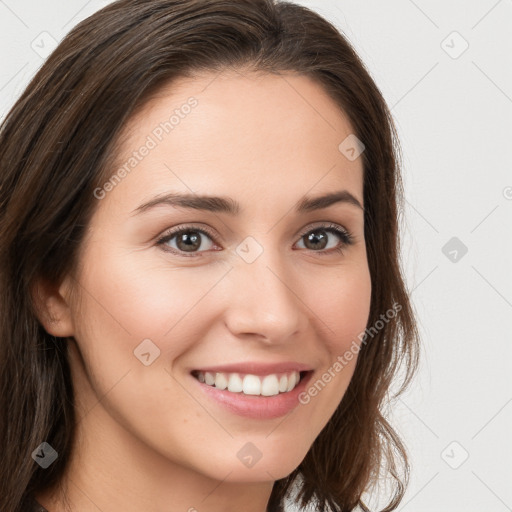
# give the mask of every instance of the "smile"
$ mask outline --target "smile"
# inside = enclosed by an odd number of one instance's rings
[[[251,395],[272,396],[292,391],[297,386],[305,372],[294,371],[283,373],[275,373],[263,376],[248,374],[220,372],[209,372],[195,371],[191,374],[200,382],[220,390],[226,390],[233,393],[241,393],[247,395]]]

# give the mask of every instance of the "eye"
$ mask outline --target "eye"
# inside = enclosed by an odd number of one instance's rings
[[[299,242],[305,241],[307,245],[305,248],[323,255],[328,255],[334,252],[342,253],[345,248],[354,243],[354,236],[347,230],[335,224],[330,224],[317,226],[315,228],[304,231],[300,234]],[[198,252],[204,252],[205,247],[202,239],[206,236],[212,243],[215,236],[211,231],[205,228],[199,228],[192,226],[181,226],[168,232],[157,241],[157,245],[162,245],[165,251],[187,257],[196,256]],[[338,236],[339,242],[329,247],[329,234]],[[214,244],[206,244],[206,250]],[[175,240],[175,243],[169,244]]]
[[[300,241],[306,240],[307,244],[311,246],[313,251],[322,254],[331,254],[333,251],[336,252],[342,253],[345,248],[354,243],[354,236],[345,229],[332,223],[327,225],[321,225],[302,233]],[[342,241],[339,244],[326,248],[329,243],[327,234],[334,234]]]
[[[202,238],[206,237],[212,240],[214,236],[209,230],[201,229],[191,226],[183,226],[169,232],[157,241],[157,245],[163,245],[166,251],[185,256],[194,256],[193,252],[198,252],[197,249],[203,247]],[[169,247],[168,242],[170,242],[176,238],[177,247]],[[193,253],[191,254],[181,254],[183,253]]]

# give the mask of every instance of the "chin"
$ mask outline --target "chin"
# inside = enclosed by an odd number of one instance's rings
[[[265,482],[278,480],[286,477],[294,471],[300,464],[307,453],[285,455],[277,449],[272,451],[272,455],[265,457],[264,453],[261,454],[261,458],[257,459],[256,452],[254,457],[251,461],[250,456],[245,456],[242,452],[240,459],[236,454],[234,460],[230,458],[221,460],[208,472],[212,478],[232,482]]]

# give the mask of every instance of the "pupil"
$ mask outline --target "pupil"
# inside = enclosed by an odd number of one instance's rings
[[[320,231],[316,231],[322,233],[321,235],[311,234],[307,237],[308,241],[312,241],[314,245],[318,243],[319,242],[324,242],[320,248],[324,248],[326,245],[326,241],[327,237],[326,237],[324,232]],[[318,248],[318,246],[317,246],[313,248]]]
[[[190,252],[195,249],[199,248],[200,244],[199,235],[195,232],[191,231],[182,234],[179,238],[177,243],[180,250],[184,250]],[[191,235],[188,233],[196,233]]]

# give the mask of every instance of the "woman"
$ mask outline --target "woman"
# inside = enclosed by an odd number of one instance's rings
[[[3,452],[1,510],[246,511],[283,511],[287,498],[318,511],[368,509],[365,494],[383,473],[391,477],[394,488],[386,510],[394,510],[403,496],[408,476],[407,451],[381,411],[399,367],[406,365],[400,392],[408,385],[417,365],[418,333],[399,265],[398,216],[402,198],[395,127],[381,94],[348,42],[331,24],[305,7],[269,0],[119,0],[79,24],[57,47],[7,116],[1,130],[0,241],[2,293],[1,395],[3,414],[0,433]]]

